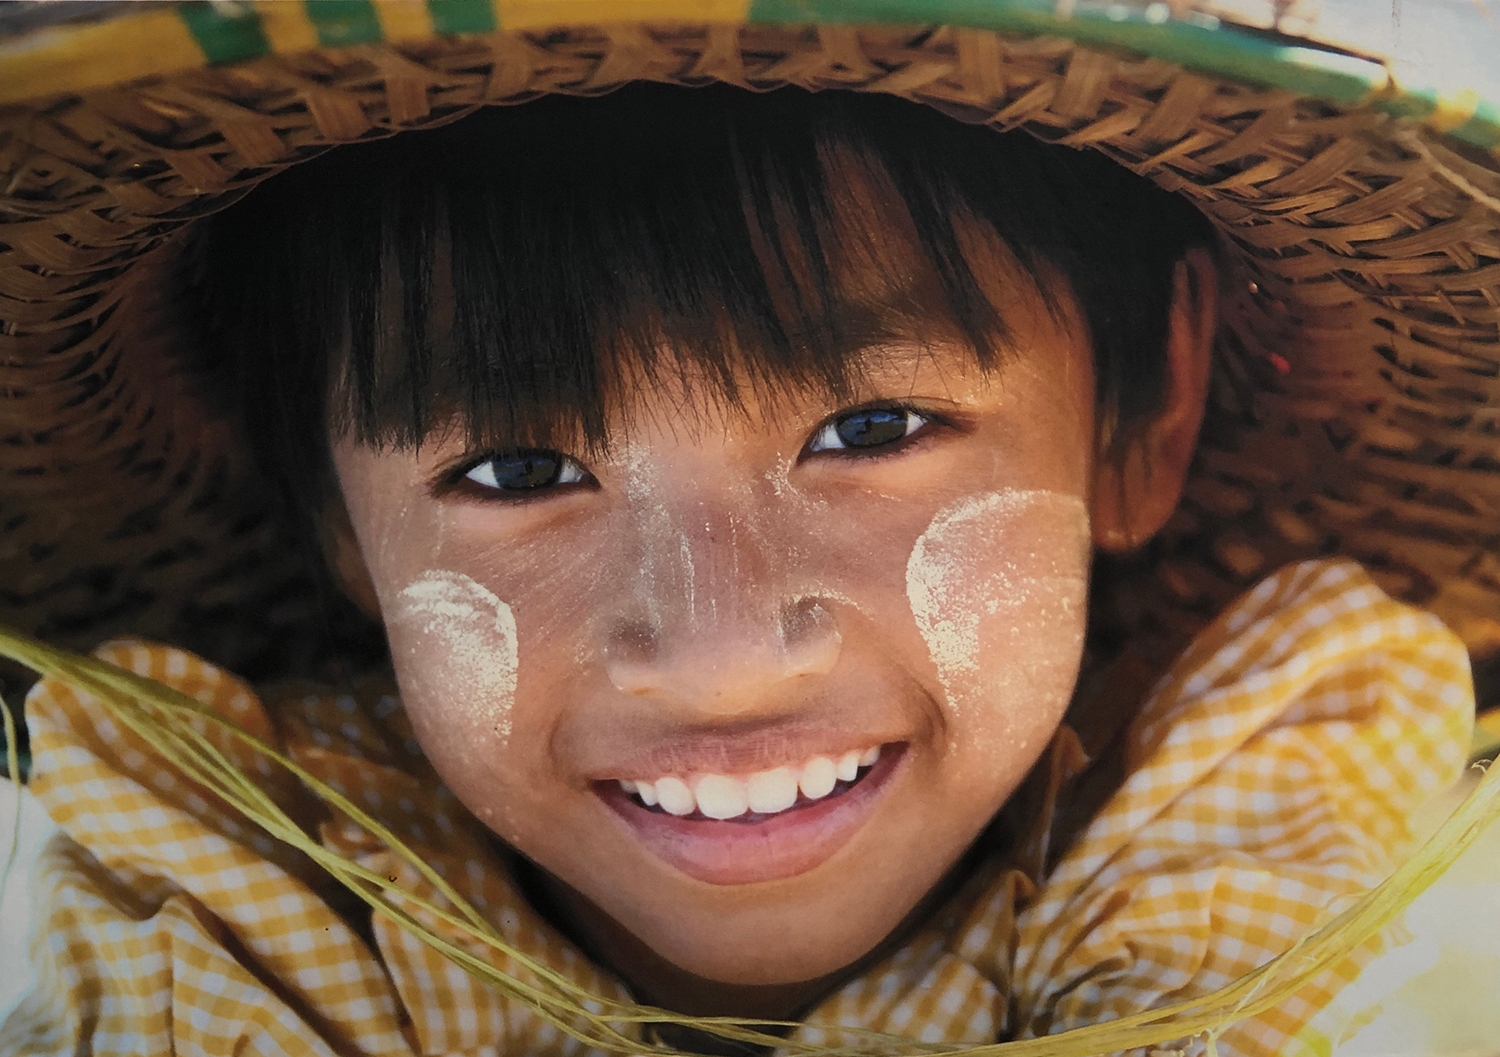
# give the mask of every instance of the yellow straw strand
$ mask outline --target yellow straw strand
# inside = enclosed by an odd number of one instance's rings
[[[528,1005],[544,1020],[582,1043],[614,1053],[681,1055],[679,1050],[629,1037],[627,1026],[668,1025],[692,1028],[801,1057],[870,1057],[877,1054],[953,1054],[968,1057],[1091,1057],[1203,1035],[1212,1054],[1219,1034],[1231,1024],[1274,1007],[1345,959],[1430,885],[1500,816],[1500,768],[1491,768],[1469,796],[1409,861],[1283,953],[1217,991],[1193,999],[1042,1038],[969,1047],[926,1043],[863,1029],[838,1029],[853,1045],[832,1047],[786,1038],[763,1029],[796,1028],[795,1023],[687,1016],[598,996],[504,942],[492,925],[415,852],[358,807],[283,754],[188,695],[98,659],[74,654],[0,627],[0,653],[91,696],[165,760],[275,838],[308,857],[384,917],[484,983]],[[238,769],[202,728],[208,725],[285,768],[324,802],[367,831],[416,870],[440,895],[446,907],[400,889],[391,879],[344,858],[307,834],[255,781]],[[534,983],[515,977],[429,926],[424,918],[507,958],[534,978]],[[13,720],[7,710],[5,718],[12,782],[20,786]]]

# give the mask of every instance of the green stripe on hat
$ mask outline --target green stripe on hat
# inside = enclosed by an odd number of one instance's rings
[[[316,29],[320,45],[327,47],[342,47],[355,44],[377,42],[383,39],[379,20],[373,4],[368,0],[304,0],[304,10]]]
[[[1471,93],[1461,93],[1457,98],[1447,97],[1429,87],[1403,88],[1399,94],[1378,101],[1376,105],[1379,109],[1396,117],[1421,119],[1430,127],[1460,141],[1488,151],[1500,153],[1500,107]]]
[[[209,64],[232,63],[268,54],[272,50],[263,33],[259,14],[248,5],[215,5],[203,0],[178,5],[177,11],[180,18],[201,48]]]
[[[1490,150],[1500,149],[1500,109],[1488,102],[1480,101],[1476,107],[1472,116],[1462,124],[1449,130],[1450,135],[1473,145]]]
[[[494,12],[489,0],[427,0],[427,7],[437,33],[445,35],[491,32],[498,28]]]
[[[1128,49],[1225,78],[1283,88],[1344,104],[1360,104],[1390,82],[1384,66],[1378,62],[1251,35],[1205,14],[1175,19],[1167,2],[1154,3],[1142,9],[1119,3],[1079,0],[1067,14],[1060,14],[1054,0],[752,0],[749,21],[771,23],[872,24],[934,23],[1013,32],[1062,36],[1089,45]]]
[[[1399,94],[1377,101],[1375,105],[1378,109],[1395,117],[1426,118],[1434,113],[1438,108],[1438,95],[1433,89],[1427,88],[1407,89],[1403,88]]]

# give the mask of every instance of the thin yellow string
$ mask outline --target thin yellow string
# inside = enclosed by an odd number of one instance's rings
[[[1344,959],[1428,887],[1500,816],[1500,768],[1491,768],[1471,794],[1408,862],[1290,949],[1223,988],[1200,997],[1043,1038],[970,1047],[925,1043],[873,1031],[839,1029],[857,1040],[852,1046],[832,1047],[792,1040],[755,1029],[796,1026],[785,1022],[692,1017],[597,996],[512,947],[415,852],[358,807],[279,752],[186,694],[97,659],[71,653],[0,627],[0,653],[92,696],[168,761],[278,839],[307,855],[381,914],[477,978],[533,1008],[543,1019],[581,1042],[615,1053],[681,1054],[678,1050],[632,1038],[620,1029],[626,1025],[668,1024],[702,1030],[728,1039],[774,1047],[787,1054],[827,1057],[941,1053],[978,1057],[1090,1057],[1203,1035],[1214,1052],[1218,1035],[1231,1024],[1274,1007]],[[237,769],[193,721],[205,722],[285,768],[323,800],[366,829],[431,883],[456,913],[399,889],[390,879],[347,860],[309,837],[252,779]],[[540,982],[540,987],[514,977],[434,931],[416,915],[419,910],[466,938],[512,959]],[[19,786],[13,719],[5,717],[13,781]],[[396,894],[411,910],[382,897]]]

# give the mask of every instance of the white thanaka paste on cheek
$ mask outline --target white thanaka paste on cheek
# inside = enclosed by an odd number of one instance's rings
[[[399,592],[395,621],[421,625],[423,634],[437,640],[436,646],[445,652],[459,684],[465,686],[487,720],[493,718],[494,728],[504,742],[509,739],[518,672],[518,640],[515,620],[510,606],[472,578],[456,571],[430,570]]]
[[[1061,567],[1057,558],[1042,558],[1043,569],[1022,569],[1011,563],[997,563],[996,550],[1002,536],[1013,529],[1016,518],[1041,506],[1051,506],[1075,524],[1085,540],[1088,534],[1087,508],[1079,497],[1046,490],[1007,490],[967,498],[939,512],[914,544],[907,563],[906,584],[909,605],[950,705],[959,706],[973,693],[983,693],[980,665],[982,624],[1005,609],[1014,612],[1024,607],[1036,607],[1027,620],[1047,620],[1046,604],[1055,601],[1065,614],[1071,611],[1075,594],[1081,599],[1086,589],[1086,560],[1079,558],[1076,568]],[[1065,542],[1060,539],[1044,541],[1052,547]],[[1027,659],[1011,658],[1011,662],[1030,663]]]

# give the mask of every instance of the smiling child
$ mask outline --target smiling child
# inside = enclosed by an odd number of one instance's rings
[[[1464,644],[1434,616],[1390,599],[1355,562],[1329,555],[1271,570],[1238,600],[1172,621],[1151,610],[1136,568],[1178,508],[1204,425],[1224,302],[1244,296],[1229,252],[1200,210],[1100,154],[961,122],[918,103],[876,95],[630,85],[602,99],[550,98],[464,116],[442,128],[345,146],[274,177],[190,229],[159,255],[180,377],[274,487],[281,520],[388,645],[388,669],[341,685],[269,679],[255,688],[183,649],[132,638],[104,644],[98,656],[197,696],[283,751],[395,833],[532,962],[475,949],[521,981],[547,967],[606,997],[698,1016],[788,1020],[787,1052],[808,1052],[849,1028],[969,1045],[1055,1033],[1215,989],[1273,957],[1390,868],[1413,808],[1460,773],[1474,710]],[[30,785],[67,833],[48,849],[41,986],[0,1033],[6,1052],[440,1052],[564,1054],[583,1048],[524,1001],[496,994],[236,817],[60,680],[43,680],[26,702],[36,766]],[[225,750],[326,846],[426,899],[438,890],[373,834],[317,803],[246,750]],[[1369,946],[1284,1004],[1225,1030],[1219,1053],[1260,1054],[1326,1046],[1317,1018],[1372,953]],[[659,1028],[637,1034],[708,1053],[752,1052],[703,1030]]]
[[[1091,551],[1149,537],[1174,508],[1202,413],[1217,290],[1208,229],[1197,212],[1101,159],[961,125],[906,102],[873,98],[634,88],[602,101],[555,100],[473,117],[445,131],[342,152],[269,186],[210,225],[199,280],[214,330],[203,341],[265,437],[267,467],[289,466],[296,507],[322,512],[347,587],[386,628],[402,703],[428,758],[462,804],[538,867],[563,927],[649,999],[677,1009],[688,986],[696,1012],[791,1016],[963,878],[951,872],[1053,738],[1070,700],[1084,646]],[[783,996],[772,1011],[741,989],[771,985]],[[331,189],[384,230],[329,202]],[[256,306],[293,303],[283,319]]]

